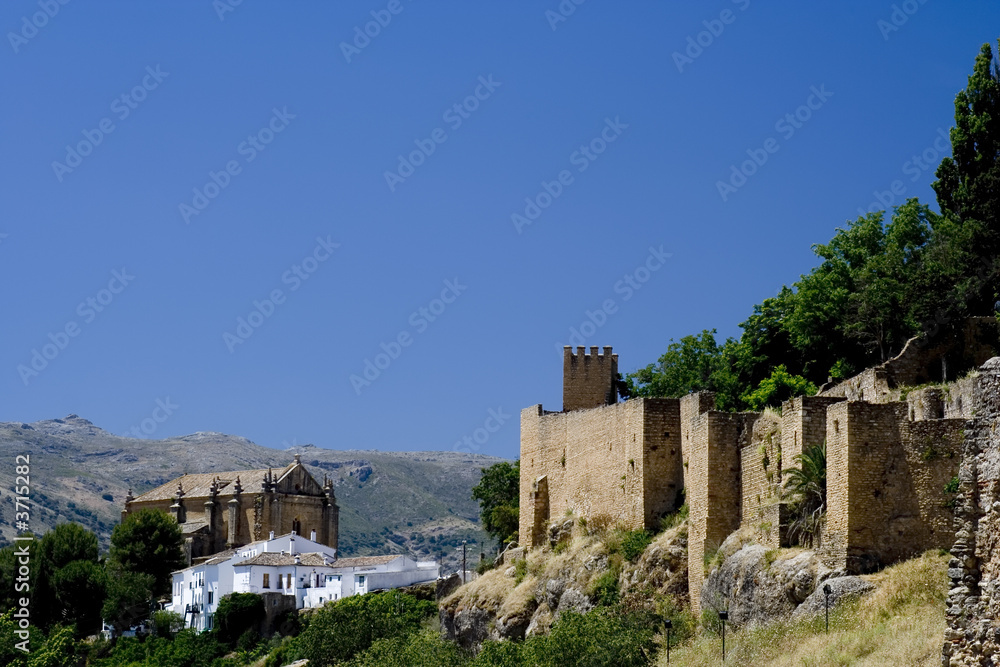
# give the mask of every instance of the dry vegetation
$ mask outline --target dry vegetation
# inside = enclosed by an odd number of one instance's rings
[[[946,572],[948,556],[930,551],[922,557],[898,565],[866,578],[879,586],[873,593],[831,612],[829,635],[825,634],[823,617],[793,622],[782,622],[742,632],[727,633],[727,665],[751,667],[870,667],[892,665],[911,667],[936,667],[940,665],[948,581]],[[720,664],[721,638],[705,633],[690,643],[671,652],[671,666],[696,667]],[[661,655],[659,665],[666,665],[665,655]]]

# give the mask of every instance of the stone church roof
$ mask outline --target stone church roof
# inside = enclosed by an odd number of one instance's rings
[[[186,474],[134,498],[133,502],[165,501],[175,498],[179,483],[183,489],[185,498],[209,498],[211,484],[215,481],[220,495],[232,495],[234,482],[239,476],[241,488],[245,492],[256,493],[260,491],[266,476],[270,472],[276,482],[298,464],[294,462],[279,470],[265,469],[190,474]]]

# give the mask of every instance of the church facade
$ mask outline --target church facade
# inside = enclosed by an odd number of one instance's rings
[[[281,535],[293,532],[334,549],[338,548],[339,512],[331,480],[325,479],[321,486],[302,464],[299,455],[295,455],[295,460],[282,470],[264,469],[214,473],[188,474],[153,489],[137,497],[127,496],[122,514],[123,520],[131,513],[147,508],[165,511],[175,518],[182,530],[188,563],[223,551],[266,539],[271,535]]]

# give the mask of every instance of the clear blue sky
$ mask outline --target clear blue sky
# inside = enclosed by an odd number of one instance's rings
[[[492,409],[511,418],[471,450],[510,458],[518,454],[518,411],[533,403],[561,407],[561,344],[609,299],[614,303],[584,344],[614,346],[625,371],[653,362],[672,339],[710,327],[733,336],[752,306],[815,265],[811,249],[891,187],[930,202],[938,132],[951,126],[955,92],[964,87],[980,45],[1000,36],[1000,5],[969,2],[893,2],[583,2],[563,21],[557,2],[356,1],[283,3],[248,0],[224,12],[225,1],[96,3],[16,0],[0,7],[2,102],[0,408],[2,421],[32,421],[78,413],[111,432],[157,438],[208,429],[242,435],[266,446],[447,450],[486,425]],[[718,184],[753,156],[764,163],[732,190],[721,193]],[[386,366],[370,385],[362,385],[367,360]],[[378,355],[401,335],[408,344],[392,359]],[[927,149],[931,165],[912,162]]]

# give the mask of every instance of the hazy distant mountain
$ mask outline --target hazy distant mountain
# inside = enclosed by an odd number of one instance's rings
[[[469,549],[470,564],[474,563],[486,538],[478,523],[478,505],[470,498],[471,488],[479,481],[480,469],[502,460],[482,455],[448,452],[335,451],[304,444],[284,450],[266,448],[241,437],[207,431],[158,441],[116,436],[73,414],[65,418],[30,423],[0,423],[0,480],[0,542],[9,542],[16,532],[13,497],[16,455],[30,454],[32,507],[29,528],[40,535],[58,522],[74,521],[96,531],[105,550],[129,488],[137,495],[186,473],[285,467],[297,452],[319,482],[325,474],[333,478],[340,511],[340,545],[343,556],[408,552],[425,559],[443,554],[451,566],[460,561],[462,539],[478,543]]]

